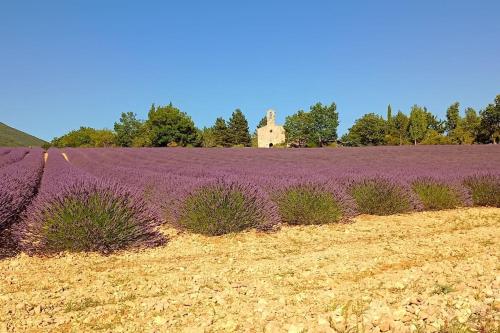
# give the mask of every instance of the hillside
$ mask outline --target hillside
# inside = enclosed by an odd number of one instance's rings
[[[23,147],[32,146],[41,146],[46,143],[45,141],[26,133],[11,127],[1,122],[0,123],[0,146],[6,146],[10,147],[25,146]]]

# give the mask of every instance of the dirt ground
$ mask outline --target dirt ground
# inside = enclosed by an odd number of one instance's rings
[[[494,332],[500,321],[500,208],[470,208],[436,212],[426,212],[385,217],[359,216],[352,224],[298,227],[285,227],[279,232],[268,234],[252,232],[211,238],[165,230],[172,238],[165,247],[134,252],[126,252],[106,257],[95,254],[67,254],[52,258],[34,258],[23,255],[0,261],[0,332],[86,332],[93,331],[116,332],[321,332],[347,331],[382,332],[435,332],[440,329],[469,328]]]

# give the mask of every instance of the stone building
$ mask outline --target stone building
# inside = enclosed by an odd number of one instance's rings
[[[284,127],[280,125],[276,125],[275,120],[275,111],[270,109],[269,109],[266,116],[267,120],[267,125],[257,129],[257,133],[258,145],[259,148],[268,148],[272,147],[277,144],[281,144],[285,142],[285,132]]]

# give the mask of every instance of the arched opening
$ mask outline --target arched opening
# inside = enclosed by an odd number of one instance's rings
[[[273,143],[269,143],[269,148],[272,148],[273,147]]]

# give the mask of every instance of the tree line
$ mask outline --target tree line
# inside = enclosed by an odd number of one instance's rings
[[[384,145],[500,143],[500,94],[494,101],[478,112],[472,108],[466,108],[462,116],[458,102],[452,104],[446,111],[446,119],[442,120],[433,114],[425,107],[414,105],[408,115],[399,110],[394,116],[388,105],[386,119],[374,113],[369,113],[356,120],[353,126],[339,139],[337,133],[339,118],[335,102],[328,105],[317,103],[311,106],[308,111],[300,110],[286,117],[284,125],[286,136],[285,146],[296,147],[321,147],[334,145],[357,146]],[[138,119],[134,112],[124,112],[114,126],[113,130],[81,127],[51,141],[51,145],[58,147],[173,147],[177,146],[190,147],[249,147],[257,145],[257,132],[250,133],[247,119],[240,109],[236,109],[227,121],[221,117],[217,118],[211,127],[197,128],[191,117],[171,103],[165,106],[152,105],[145,120]],[[260,120],[257,128],[265,126],[267,121],[265,117]]]
[[[456,102],[449,106],[446,112],[446,119],[442,120],[438,118],[424,107],[416,105],[412,106],[408,115],[400,111],[393,115],[391,105],[388,106],[386,119],[373,113],[369,113],[356,120],[354,124],[341,139],[342,144],[349,146],[425,144],[429,145],[448,144],[500,143],[500,94],[495,101],[479,112],[470,107],[466,108],[462,115],[460,109],[460,104]]]

